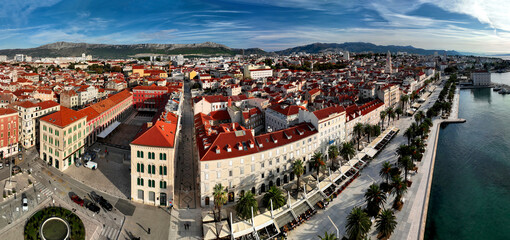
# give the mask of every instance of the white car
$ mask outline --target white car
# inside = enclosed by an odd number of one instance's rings
[[[24,211],[28,211],[28,200],[25,194],[23,194],[22,197],[22,210]]]
[[[97,169],[97,163],[92,161],[87,161],[84,165],[84,166],[93,170]]]
[[[93,151],[97,153],[99,153],[101,151],[100,148],[94,148]]]

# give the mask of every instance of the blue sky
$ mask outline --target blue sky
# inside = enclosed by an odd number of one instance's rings
[[[236,48],[258,47],[270,51],[317,42],[338,42],[360,41],[388,45],[409,45],[429,49],[442,49],[484,53],[510,53],[510,1],[504,0],[318,0],[311,1],[299,0],[161,0],[100,0],[1,0],[0,5],[0,48],[25,48],[60,41],[119,44],[140,43],[192,43],[212,41]]]

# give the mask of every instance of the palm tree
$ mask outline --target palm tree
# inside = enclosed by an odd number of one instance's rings
[[[387,114],[386,111],[385,112],[384,110],[380,112],[381,124],[382,122],[381,127],[384,128],[384,121],[386,117]]]
[[[367,142],[370,142],[370,138],[372,133],[373,133],[373,126],[369,124],[365,124],[363,128],[363,131],[366,136],[367,134]]]
[[[392,111],[390,115],[391,119],[392,119],[392,123],[394,123],[394,120],[396,116],[396,112],[394,111]]]
[[[407,183],[405,183],[399,175],[395,176],[394,176],[392,180],[392,194],[395,195],[394,207],[397,208],[401,203],[401,199],[403,195],[407,192]]]
[[[227,192],[225,191],[225,187],[223,187],[221,183],[219,183],[215,185],[213,189],[214,205],[215,208],[218,212],[218,214],[215,220],[218,221],[222,220],[221,219],[221,208],[227,201]]]
[[[355,151],[353,146],[352,143],[348,142],[344,142],[340,151],[340,155],[346,160],[349,161],[351,157],[353,157],[355,155]]]
[[[240,197],[235,207],[237,214],[241,219],[247,219],[252,217],[252,206],[253,208],[253,214],[255,215],[258,210],[258,205],[257,201],[254,196],[254,195],[251,191],[247,191],[244,195]]]
[[[335,233],[328,234],[328,232],[326,232],[325,231],[324,236],[322,236],[318,235],[319,239],[322,240],[338,240],[338,238]]]
[[[402,101],[402,109],[405,110],[406,110],[406,104],[408,103],[409,99],[409,95],[402,95],[400,98],[401,103]]]
[[[395,216],[393,211],[389,209],[383,209],[379,214],[377,217],[376,224],[376,228],[382,238],[389,238],[395,229],[397,225],[396,216]]]
[[[367,203],[367,209],[370,216],[376,216],[379,211],[381,206],[386,202],[386,195],[381,189],[379,185],[375,183],[371,184],[364,194],[365,200]]]
[[[272,200],[273,209],[277,209],[285,205],[286,201],[286,199],[281,189],[275,186],[272,186],[265,194],[262,199],[262,203],[264,207],[268,208],[270,207],[270,203]]]
[[[423,122],[424,123],[428,125],[430,127],[434,126],[433,125],[433,123],[431,119],[431,118],[428,117],[424,119]]]
[[[381,177],[386,179],[386,183],[389,184],[389,179],[391,175],[391,171],[392,167],[391,163],[389,161],[385,161],[382,166],[381,171],[380,169],[379,174]]]
[[[414,135],[414,129],[411,127],[410,127],[404,132],[404,136],[406,136],[408,141],[408,145],[409,143],[410,145],[411,139],[413,139]]]
[[[386,110],[386,113],[388,117],[388,125],[389,127],[390,119],[391,118],[393,117],[394,119],[395,114],[394,116],[394,111],[392,107],[388,107]]]
[[[414,118],[417,124],[420,124],[421,122],[421,121],[425,115],[424,116],[423,111],[419,111],[415,114]]]
[[[294,174],[296,175],[297,179],[297,190],[299,193],[300,189],[300,178],[301,176],[304,172],[304,166],[302,160],[298,159],[296,161],[295,159],[292,169]]]
[[[334,145],[330,145],[328,149],[328,155],[329,159],[333,159],[332,164],[333,167],[333,162],[337,160],[337,158],[339,155],[339,153],[338,146]]]
[[[321,168],[325,167],[325,163],[323,160],[323,156],[321,152],[319,151],[318,151],[314,153],[311,159],[311,162],[315,169],[316,169],[317,173],[317,179],[319,179],[319,175],[320,171]]]
[[[401,114],[402,116],[403,112],[402,108],[399,107],[395,109],[395,113],[397,114],[397,120],[399,120]]]
[[[372,127],[373,133],[371,134],[375,137],[379,136],[381,133],[381,127],[378,125],[373,125]]]
[[[404,170],[404,178],[407,183],[407,176],[408,172],[414,165],[414,164],[410,157],[406,155],[398,159],[398,166],[399,168]]]
[[[370,230],[370,228],[372,224],[367,213],[359,207],[354,207],[351,211],[347,218],[346,230],[348,238],[348,239],[353,240],[360,240],[364,239],[367,234]]]
[[[363,125],[362,123],[358,123],[353,127],[353,131],[357,136],[357,150],[359,150],[359,149],[361,134],[363,131]]]

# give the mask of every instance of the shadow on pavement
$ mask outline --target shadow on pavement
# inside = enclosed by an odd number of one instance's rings
[[[115,205],[115,209],[116,208],[123,214],[127,216],[132,216],[136,208],[136,206],[132,204],[128,201],[123,199],[119,199]]]

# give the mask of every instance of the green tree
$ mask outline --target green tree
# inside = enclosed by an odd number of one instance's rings
[[[398,164],[399,168],[404,170],[404,178],[407,183],[407,178],[408,172],[412,167],[413,169],[414,164],[410,157],[406,155],[398,159]]]
[[[322,240],[338,240],[338,238],[335,233],[328,234],[328,232],[326,232],[325,231],[324,236],[322,236],[318,235],[319,239]]]
[[[376,216],[378,213],[381,207],[386,201],[386,195],[381,189],[379,185],[375,183],[371,184],[364,194],[365,200],[367,203],[367,209],[370,216]]]
[[[372,224],[368,215],[364,210],[359,207],[354,207],[351,211],[347,218],[346,228],[347,238],[350,240],[360,240],[364,239],[369,231]]]
[[[393,119],[395,118],[395,114],[393,109],[394,108],[390,107],[386,109],[386,113],[388,118],[388,128],[390,123],[390,118],[394,118]]]
[[[352,144],[353,143],[348,142],[344,142],[340,151],[340,156],[341,154],[342,158],[348,161],[355,155],[355,150]]]
[[[353,127],[353,131],[357,136],[357,150],[359,150],[361,135],[363,132],[363,125],[362,123],[358,123]]]
[[[277,209],[285,205],[286,201],[286,199],[282,191],[278,187],[274,186],[272,186],[264,195],[262,199],[262,203],[266,208],[270,208],[270,203],[272,200],[273,208],[273,209]]]
[[[391,163],[389,161],[385,161],[382,166],[380,172],[379,170],[379,174],[381,177],[386,179],[386,183],[389,184],[389,179],[391,175],[391,171],[392,167]]]
[[[395,109],[395,113],[397,114],[397,119],[398,121],[400,117],[403,113],[403,112],[402,108],[399,107]]]
[[[383,209],[379,214],[377,217],[376,222],[376,229],[379,233],[382,239],[383,238],[389,238],[394,231],[397,225],[396,217],[393,211],[389,209]]]
[[[239,218],[244,219],[248,219],[252,217],[252,206],[253,208],[253,214],[255,215],[258,210],[258,204],[255,198],[253,192],[249,191],[244,194],[244,195],[240,197],[236,205],[235,204],[235,209]]]
[[[398,208],[400,206],[402,197],[407,191],[407,183],[403,181],[401,177],[398,175],[397,175],[393,177],[392,182],[392,188],[391,193],[396,196],[395,197],[394,204],[393,203],[394,208]]]
[[[387,115],[386,110],[385,112],[384,110],[380,112],[381,126],[383,129],[384,127],[384,121]]]
[[[216,221],[221,221],[221,208],[227,201],[227,192],[225,191],[225,187],[223,187],[221,183],[219,183],[214,186],[213,190],[214,204],[215,208],[218,212],[218,214],[215,218]]]
[[[373,133],[373,126],[369,124],[365,124],[364,126],[363,124],[363,131],[364,133],[367,137],[367,141],[370,142],[370,138],[372,133]]]
[[[404,111],[405,113],[407,102],[408,104],[409,99],[409,95],[402,95],[400,98],[400,100],[402,104],[402,108]]]
[[[319,150],[312,155],[311,160],[312,165],[316,170],[317,175],[317,179],[319,179],[319,177],[320,169],[325,167],[325,163],[323,160],[324,156],[323,155]]]
[[[329,159],[332,159],[332,166],[333,166],[335,162],[335,165],[337,161],[337,157],[339,156],[339,151],[337,146],[335,145],[330,145],[328,149],[328,155]]]
[[[296,175],[297,181],[297,190],[299,193],[300,189],[300,178],[301,176],[304,172],[304,166],[302,160],[298,159],[294,161],[292,169],[294,174]]]

